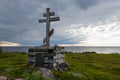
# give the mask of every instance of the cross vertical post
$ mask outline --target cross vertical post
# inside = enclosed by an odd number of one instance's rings
[[[50,8],[47,8],[46,11],[46,15],[47,13],[46,18],[46,46],[49,46],[50,44],[50,39],[49,35],[50,29],[50,20],[49,22],[50,17],[49,12],[50,14]]]

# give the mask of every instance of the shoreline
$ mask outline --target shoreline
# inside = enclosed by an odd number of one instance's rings
[[[103,53],[107,54],[111,54],[118,53],[120,54],[120,47],[111,47],[113,46],[107,47],[103,46],[102,48],[101,46],[97,47],[89,46],[91,47],[87,46],[89,47],[85,46],[87,47],[83,46],[77,47],[79,46],[75,47],[77,46],[68,46],[70,47],[65,47],[64,50],[66,52],[81,53],[86,52],[95,52],[99,54]],[[28,52],[28,49],[32,46],[18,46],[20,47],[16,46],[18,47],[12,46],[14,47],[2,47],[3,51],[8,52]]]

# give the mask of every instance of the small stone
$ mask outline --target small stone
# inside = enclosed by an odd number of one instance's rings
[[[77,73],[73,73],[74,76],[78,77],[82,77],[83,75],[84,74]]]
[[[6,68],[5,71],[8,72],[12,71],[12,68]]]
[[[40,68],[38,72],[38,73],[42,75],[42,77],[46,80],[56,80],[54,76],[50,70],[45,68]]]
[[[5,76],[0,76],[0,80],[7,80],[7,77]]]
[[[17,79],[13,79],[16,80],[25,80],[22,78],[15,78]]]

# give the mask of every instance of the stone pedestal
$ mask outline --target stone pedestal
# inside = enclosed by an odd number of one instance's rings
[[[64,54],[64,50],[63,52],[64,48],[63,47],[55,46],[46,47],[42,46],[37,47],[29,48],[28,53],[28,65],[36,67],[40,67],[53,68],[58,66],[64,63],[65,62],[64,59],[65,55]]]

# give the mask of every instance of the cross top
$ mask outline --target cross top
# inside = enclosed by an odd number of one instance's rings
[[[53,34],[54,33],[54,29],[51,29],[50,31],[50,22],[55,21],[59,21],[61,19],[58,17],[50,17],[55,15],[55,13],[54,12],[50,12],[50,8],[46,8],[46,13],[43,13],[43,17],[46,17],[46,19],[40,19],[39,22],[40,23],[46,22],[46,36],[43,41],[43,45],[47,46],[48,48],[50,45],[50,38]]]

